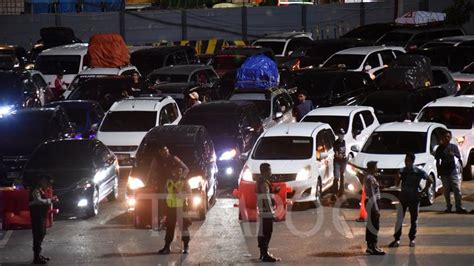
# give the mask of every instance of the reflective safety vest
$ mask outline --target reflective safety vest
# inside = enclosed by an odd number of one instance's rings
[[[179,192],[184,193],[186,182],[185,180],[179,180],[175,181],[170,179],[167,182],[167,196],[166,203],[167,201],[167,206],[173,208],[184,207],[185,199],[182,195],[178,195]]]

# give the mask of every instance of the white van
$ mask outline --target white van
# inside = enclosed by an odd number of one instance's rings
[[[76,43],[52,48],[43,51],[37,58],[35,65],[35,69],[41,72],[44,76],[46,81],[50,87],[54,87],[54,82],[58,73],[63,73],[63,80],[66,84],[70,84],[76,75],[85,68],[84,61],[85,56],[88,50],[88,43]]]

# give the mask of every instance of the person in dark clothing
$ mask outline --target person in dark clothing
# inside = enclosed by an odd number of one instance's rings
[[[375,176],[376,176],[378,170],[377,167],[377,162],[373,161],[367,162],[367,170],[368,174],[365,178],[364,184],[366,193],[366,207],[368,219],[366,226],[366,236],[367,248],[366,252],[371,255],[385,255],[385,252],[377,247],[378,237],[378,233],[380,225],[380,211],[378,202],[381,198],[379,184]]]
[[[415,247],[415,242],[420,202],[420,196],[427,193],[433,182],[431,178],[422,170],[414,166],[415,158],[415,153],[407,153],[405,159],[405,167],[401,169],[401,170],[395,181],[395,185],[399,186],[401,181],[401,189],[399,197],[400,205],[398,208],[397,217],[395,228],[394,241],[388,245],[391,247],[399,247],[400,243],[400,239],[402,232],[402,226],[405,215],[407,209],[409,209],[410,213],[411,226],[409,231],[410,247]],[[419,189],[421,180],[426,180],[425,187],[420,193]]]
[[[298,92],[297,97],[298,103],[294,108],[293,115],[296,119],[298,122],[307,114],[312,110],[314,109],[313,103],[309,100],[307,98],[307,92],[304,90],[302,90]]]
[[[270,242],[273,230],[274,213],[271,195],[272,193],[276,193],[279,191],[273,191],[271,182],[272,174],[271,167],[268,163],[264,163],[260,165],[260,170],[261,174],[256,182],[257,204],[259,215],[258,245],[260,250],[260,260],[264,262],[273,262],[280,261],[280,258],[275,258],[272,254],[268,253],[269,242]]]
[[[459,213],[468,213],[462,206],[461,182],[462,164],[459,148],[454,144],[450,143],[452,136],[450,131],[445,130],[440,137],[439,141],[439,145],[435,152],[435,156],[438,174],[441,178],[444,190],[444,195],[447,206],[445,212],[449,214],[452,210],[450,195],[452,191],[454,193],[456,212]]]
[[[58,200],[56,196],[48,198],[46,194],[46,190],[51,186],[51,178],[48,176],[40,176],[33,185],[30,192],[29,202],[29,206],[32,230],[33,238],[33,247],[34,257],[33,264],[46,264],[51,258],[41,256],[42,244],[43,240],[46,234],[46,226],[48,211],[52,202],[57,202]]]
[[[134,97],[135,97],[139,96],[144,88],[144,84],[141,78],[137,72],[134,72],[131,77],[132,78],[131,83],[131,92]]]
[[[334,167],[334,179],[332,188],[334,197],[342,197],[344,193],[344,173],[347,165],[346,148],[345,140],[344,139],[345,133],[344,129],[340,129],[337,133],[338,139],[334,142],[333,146],[334,150],[334,159],[333,163]]]

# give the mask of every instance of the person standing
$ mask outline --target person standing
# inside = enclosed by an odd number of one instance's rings
[[[131,92],[134,97],[138,97],[141,93],[144,87],[144,84],[141,79],[138,73],[136,72],[135,71],[132,75],[131,88]]]
[[[333,185],[332,189],[334,198],[336,197],[342,197],[344,193],[344,173],[347,165],[346,148],[346,144],[344,138],[345,134],[345,130],[341,128],[337,134],[338,137],[333,146],[334,150],[334,159],[333,163],[334,167],[334,178]]]
[[[54,99],[57,100],[61,97],[63,93],[66,89],[67,88],[66,84],[63,80],[63,75],[62,73],[58,73],[54,82],[53,92],[54,94]]]
[[[450,131],[445,130],[442,134],[439,140],[439,145],[435,152],[435,156],[438,174],[441,178],[444,190],[444,195],[447,206],[445,212],[450,214],[452,211],[452,206],[450,196],[451,192],[454,193],[456,213],[467,213],[466,209],[464,209],[462,205],[461,182],[462,163],[459,148],[454,144],[450,143],[452,136]]]
[[[296,119],[298,123],[302,118],[312,110],[314,109],[313,103],[309,100],[307,98],[307,92],[304,90],[300,90],[297,95],[298,104],[294,107],[294,110],[293,115]]]
[[[260,165],[260,170],[261,174],[256,182],[257,204],[259,216],[258,243],[260,251],[260,260],[263,262],[273,262],[280,261],[280,259],[273,256],[272,254],[268,253],[269,242],[270,242],[273,230],[274,213],[272,201],[271,194],[279,191],[273,191],[271,182],[272,172],[271,167],[268,163],[264,163]]]
[[[33,239],[34,264],[46,264],[51,258],[41,256],[42,247],[42,243],[44,238],[46,234],[46,227],[48,211],[52,203],[58,201],[57,197],[48,198],[46,193],[47,189],[51,186],[51,177],[47,176],[40,176],[35,182],[30,190],[29,203],[30,216],[32,229]]]
[[[400,239],[402,232],[402,226],[405,215],[407,209],[409,208],[411,225],[409,233],[410,247],[415,247],[415,242],[420,202],[420,196],[427,193],[434,181],[422,170],[414,166],[415,158],[416,158],[414,153],[407,153],[405,159],[405,167],[401,169],[401,170],[395,181],[395,185],[399,186],[401,181],[401,189],[399,197],[400,206],[397,209],[397,217],[394,236],[394,241],[388,245],[392,248],[399,247],[400,243]],[[425,187],[420,193],[419,189],[421,180],[426,180]]]
[[[369,161],[367,164],[367,170],[368,174],[365,178],[364,184],[366,193],[366,207],[368,219],[366,226],[366,236],[367,248],[366,253],[373,255],[385,255],[385,252],[377,246],[378,238],[378,233],[380,225],[380,211],[378,202],[381,198],[379,184],[375,176],[376,176],[378,170],[377,167],[377,162],[373,161]]]

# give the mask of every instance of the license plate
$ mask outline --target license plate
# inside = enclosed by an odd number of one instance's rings
[[[128,159],[130,158],[130,154],[116,154],[117,159],[120,160]]]

